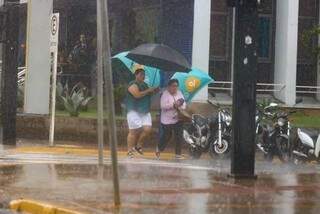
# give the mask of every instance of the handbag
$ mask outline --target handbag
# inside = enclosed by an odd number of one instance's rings
[[[178,121],[181,122],[190,122],[191,120],[191,115],[184,109],[182,109],[181,107],[176,109],[178,114]],[[176,100],[174,96],[172,96],[174,100],[175,103],[176,101]]]
[[[178,114],[178,118],[179,122],[190,122],[191,120],[191,116],[185,109],[179,108],[177,110]]]

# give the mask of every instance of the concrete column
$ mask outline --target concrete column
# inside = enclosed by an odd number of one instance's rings
[[[28,12],[27,35],[26,63],[27,71],[25,82],[25,96],[24,111],[25,113],[40,114],[49,114],[49,103],[50,81],[50,16],[52,12],[53,0],[28,0]]]
[[[194,13],[193,36],[192,59],[192,66],[200,69],[208,73],[209,67],[209,57],[210,41],[210,37],[211,5],[211,0],[194,0]],[[198,93],[198,95],[194,99],[194,101],[199,102],[206,102],[208,98],[208,88],[206,87]]]
[[[275,97],[282,101],[287,105],[291,106],[295,105],[296,101],[296,85],[297,63],[297,56],[298,34],[299,3],[299,0],[281,0],[277,2],[276,38],[275,45],[275,69],[274,80],[275,84],[284,84],[285,88],[279,92],[275,92]],[[276,87],[276,89],[280,89],[282,87]]]

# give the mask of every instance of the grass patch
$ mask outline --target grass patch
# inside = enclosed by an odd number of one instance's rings
[[[290,116],[290,120],[292,121],[292,125],[295,127],[314,128],[320,128],[320,113],[317,112],[311,113],[300,111]]]
[[[295,127],[314,128],[319,128],[320,130],[320,111],[313,111],[301,110],[296,113],[290,116],[290,122],[291,120],[293,126]],[[97,110],[94,108],[90,108],[86,111],[82,111],[79,116],[81,118],[89,118],[96,119],[97,117]],[[59,116],[65,117],[69,117],[69,113],[66,111],[56,111],[56,115]],[[116,115],[116,119],[121,120],[127,119],[125,115]],[[156,115],[160,112],[156,111],[152,111],[151,114],[152,114],[152,118],[156,118]],[[105,115],[107,115],[106,112]]]
[[[81,118],[85,118],[96,119],[97,117],[97,110],[94,109],[90,109],[86,111],[81,111],[79,117]],[[70,117],[69,113],[66,111],[56,111],[56,116],[66,117]],[[116,115],[116,119],[125,119],[126,117],[122,115]],[[105,111],[104,115],[106,116],[107,114]]]
[[[97,117],[97,110],[93,108],[91,108],[86,111],[81,111],[79,117],[81,118],[85,118],[96,119]],[[66,111],[57,110],[56,112],[56,116],[66,117],[70,117],[69,113]],[[116,115],[116,119],[118,120],[122,120],[126,119],[126,115]],[[151,112],[152,118],[156,118],[156,116],[158,113],[158,111],[153,111]],[[107,112],[106,111],[104,115],[107,116]]]

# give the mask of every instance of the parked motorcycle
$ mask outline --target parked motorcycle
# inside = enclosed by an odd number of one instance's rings
[[[217,115],[213,115],[207,118],[201,115],[197,114],[192,115],[192,120],[191,124],[184,128],[183,133],[183,137],[185,141],[189,147],[190,154],[194,159],[198,159],[204,153],[209,151],[211,156],[220,155],[224,155],[229,151],[231,139],[231,116],[229,112],[225,109],[220,109],[220,107]]]
[[[288,118],[288,113],[282,112],[274,112],[274,109],[278,106],[274,102],[269,105],[262,110],[258,108],[256,119],[257,126],[256,131],[257,139],[256,144],[258,149],[263,152],[266,159],[269,160],[273,160],[274,156],[278,156],[279,159],[283,162],[289,161],[291,152],[290,137],[290,133],[291,127],[290,122]],[[273,124],[268,123],[269,120]]]
[[[220,109],[218,113],[218,119],[217,124],[219,124],[214,127],[218,126],[218,130],[214,130],[212,133],[214,134],[210,140],[209,151],[210,156],[213,158],[216,156],[224,157],[224,156],[228,155],[230,150],[232,139],[231,132],[232,134],[232,128],[231,124],[232,120],[231,114],[225,109]]]
[[[320,133],[317,131],[309,129],[298,128],[297,131],[297,136],[294,143],[293,144],[292,158],[294,163],[297,164],[301,162],[314,161],[320,161]]]

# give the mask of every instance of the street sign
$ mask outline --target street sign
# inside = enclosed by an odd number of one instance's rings
[[[49,142],[50,146],[54,146],[54,140],[55,120],[55,115],[56,95],[56,90],[57,70],[58,49],[59,35],[59,13],[55,13],[51,15],[51,19],[50,24],[51,25],[50,30],[50,47],[51,67],[52,78],[51,97],[51,119],[50,123]]]
[[[52,13],[50,24],[50,51],[53,52],[57,51],[58,50],[59,32],[59,13],[54,13],[53,15]]]

